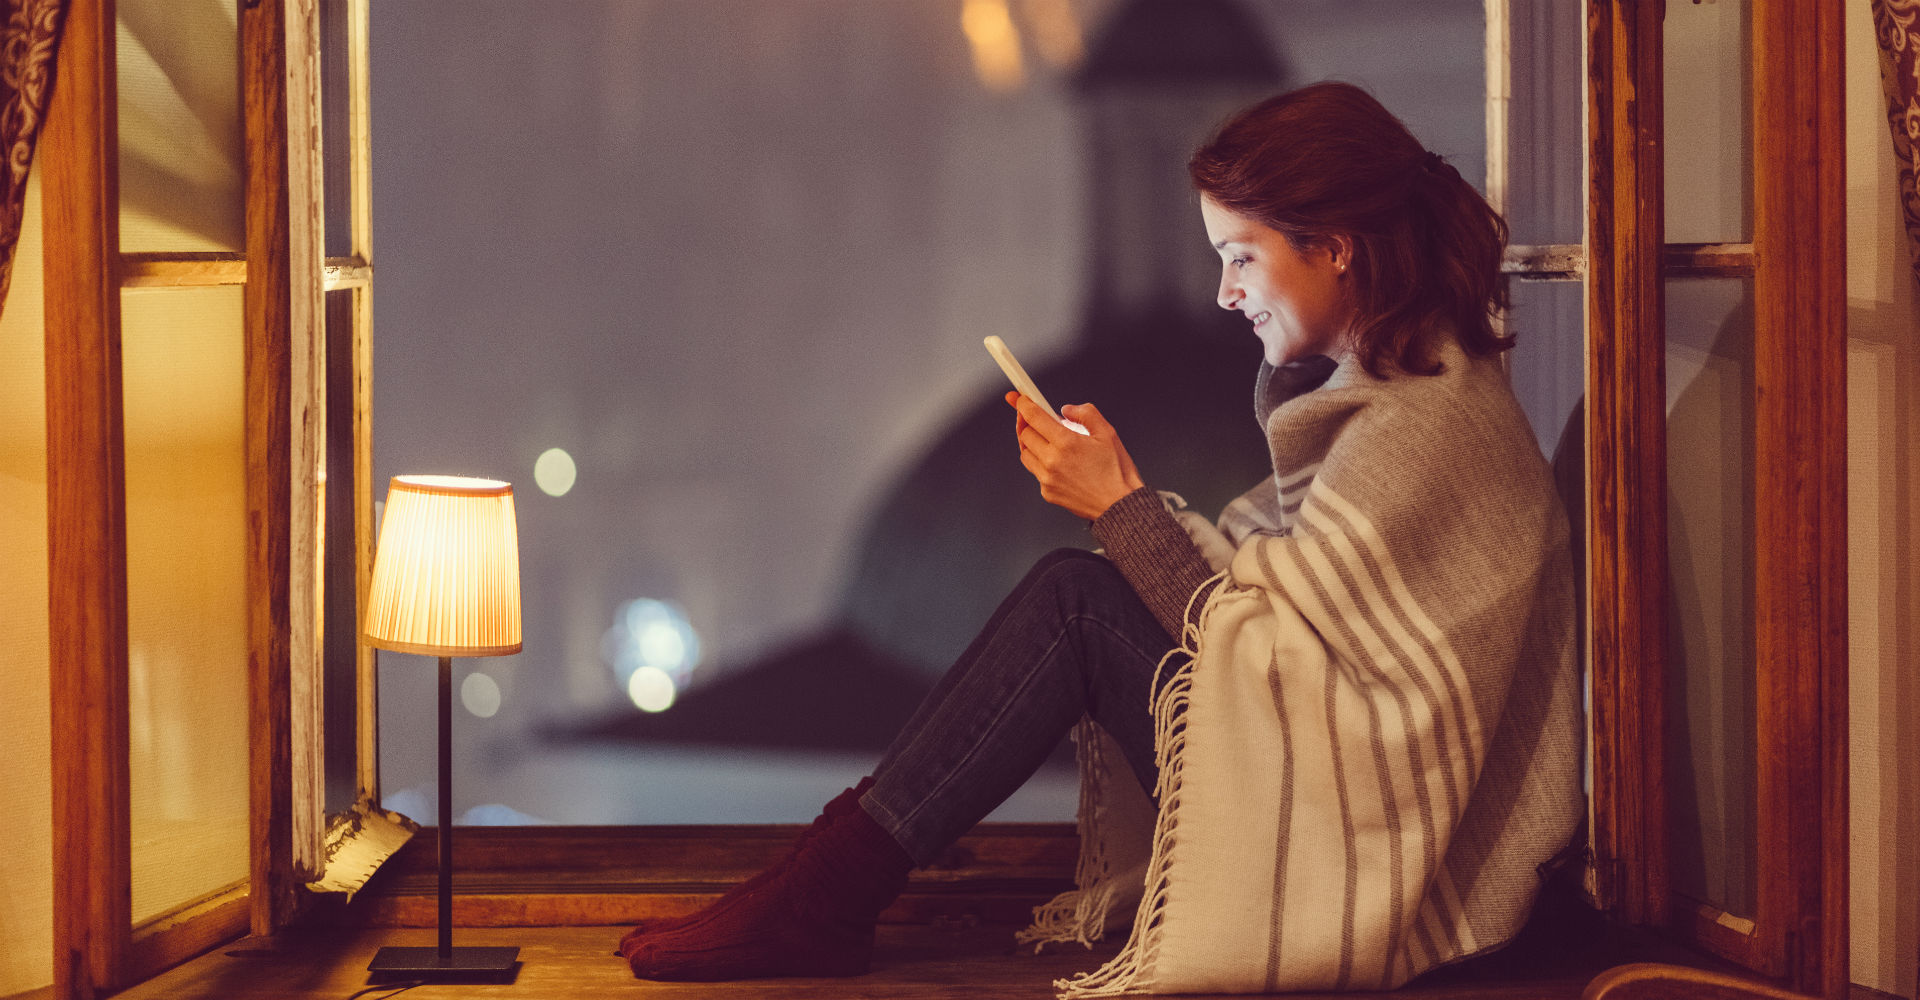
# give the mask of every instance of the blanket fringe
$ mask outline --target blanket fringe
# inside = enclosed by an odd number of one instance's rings
[[[1190,702],[1194,667],[1199,655],[1200,638],[1229,574],[1223,570],[1194,593],[1211,593],[1197,625],[1192,620],[1193,597],[1188,601],[1181,645],[1167,654],[1156,667],[1150,710],[1154,718],[1154,742],[1158,774],[1155,796],[1159,805],[1145,881],[1146,888],[1127,944],[1117,956],[1098,970],[1054,982],[1062,1000],[1150,991],[1148,983],[1161,945],[1162,914],[1168,899],[1167,874],[1173,864],[1173,841],[1183,784],[1184,752],[1186,742],[1185,713]],[[1178,665],[1162,684],[1160,673],[1176,660]]]
[[[1081,776],[1076,817],[1080,850],[1075,871],[1075,889],[1062,893],[1049,902],[1034,908],[1033,924],[1015,934],[1016,944],[1032,944],[1036,955],[1049,943],[1076,942],[1088,948],[1103,936],[1114,887],[1107,883],[1111,865],[1096,830],[1101,802],[1100,783],[1092,778],[1105,765],[1102,735],[1091,718],[1082,718],[1070,735],[1076,746],[1077,763]]]

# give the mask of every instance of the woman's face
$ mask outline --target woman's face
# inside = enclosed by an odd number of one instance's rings
[[[1343,286],[1349,251],[1341,240],[1298,252],[1282,233],[1259,222],[1236,214],[1203,195],[1200,202],[1207,236],[1224,263],[1217,301],[1222,308],[1241,312],[1253,322],[1253,331],[1263,344],[1265,360],[1276,366],[1314,355],[1335,355],[1342,351],[1353,313]]]

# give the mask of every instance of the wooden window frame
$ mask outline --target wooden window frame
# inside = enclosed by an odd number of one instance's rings
[[[1665,3],[1658,0],[1588,0],[1586,7],[1588,208],[1585,242],[1578,246],[1514,247],[1505,266],[1510,275],[1587,281],[1587,535],[1594,781],[1589,886],[1600,903],[1628,923],[1651,925],[1805,994],[1839,999],[1847,994],[1847,685],[1845,531],[1845,311],[1843,19],[1839,0],[1754,0],[1752,11],[1754,230],[1751,244],[1664,244],[1662,33]],[[1756,507],[1756,700],[1759,890],[1753,918],[1737,919],[1673,893],[1669,876],[1665,726],[1666,534],[1664,339],[1665,278],[1751,276],[1754,288],[1756,488],[1770,499]],[[1489,0],[1489,195],[1505,196],[1508,0]]]
[[[100,737],[55,744],[56,997],[100,996],[242,930],[272,933],[302,909],[301,883],[317,874],[320,477],[324,288],[354,288],[356,574],[363,590],[371,553],[370,413],[371,221],[364,157],[353,165],[352,255],[323,259],[318,149],[287,137],[318,134],[318,8],[280,0],[242,4],[241,44],[248,141],[247,252],[242,255],[119,255],[113,0],[72,0],[41,156],[47,225],[68,237],[47,247],[49,552],[53,726]],[[1595,698],[1595,849],[1600,894],[1625,920],[1662,926],[1814,994],[1843,997],[1846,985],[1844,434],[1844,266],[1840,10],[1837,0],[1756,0],[1754,11],[1755,230],[1752,244],[1671,247],[1660,243],[1660,3],[1587,0],[1589,205],[1584,245],[1514,249],[1507,270],[1525,278],[1584,278],[1588,293],[1588,343],[1589,602]],[[121,287],[246,285],[253,851],[251,879],[134,930],[129,924],[124,470],[118,320]],[[1759,508],[1758,643],[1762,885],[1754,932],[1731,941],[1675,910],[1667,878],[1661,729],[1665,572],[1662,281],[1666,275],[1750,274],[1754,277],[1759,481],[1787,483],[1780,503]],[[463,835],[463,871],[502,890],[477,923],[640,918],[651,908],[683,909],[755,865],[794,827],[477,830]],[[1075,839],[1067,823],[983,829],[916,886],[944,886],[948,909],[985,906],[995,884],[1034,891],[1057,882]],[[357,783],[378,801],[373,656],[361,649]],[[390,919],[405,923],[413,861],[433,849],[428,835],[403,851],[383,890]],[[351,124],[359,157],[368,123],[363,61],[355,72]],[[1489,136],[1504,135],[1504,81],[1489,62]],[[573,872],[515,867],[541,837]],[[367,0],[356,0],[351,29],[364,59]],[[649,859],[622,874],[594,866],[614,855]],[[1489,26],[1505,26],[1506,0],[1489,0]],[[596,869],[618,893],[581,891]],[[637,901],[618,914],[613,896]]]
[[[352,288],[355,589],[363,592],[371,562],[370,407],[371,230],[367,84],[368,0],[342,0],[347,9],[350,256],[323,259],[318,145],[289,137],[319,135],[319,5],[295,0],[253,0],[239,5],[239,86],[246,126],[245,253],[120,253],[116,0],[70,0],[39,154],[46,228],[63,236],[45,245],[51,721],[54,732],[86,734],[52,744],[55,999],[103,997],[245,932],[270,933],[288,924],[314,896],[300,888],[324,869],[323,763],[320,725],[322,536],[325,379],[324,290]],[[131,922],[127,569],[120,299],[125,288],[187,288],[244,285],[250,828],[250,877],[136,925]],[[372,713],[361,711],[354,773],[363,797],[374,793]],[[362,648],[354,666],[364,689],[371,684],[372,655]]]

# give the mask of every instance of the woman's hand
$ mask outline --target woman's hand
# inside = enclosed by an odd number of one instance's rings
[[[1084,436],[1065,427],[1019,393],[1009,391],[1004,398],[1016,411],[1016,431],[1022,463],[1040,485],[1042,499],[1090,521],[1096,519],[1115,502],[1145,484],[1114,429],[1091,403],[1062,406],[1061,416],[1084,425],[1090,433]]]

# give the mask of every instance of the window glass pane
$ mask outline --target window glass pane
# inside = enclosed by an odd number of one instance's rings
[[[874,0],[580,0],[562,5],[498,5],[487,18],[444,18],[417,4],[375,5],[376,237],[383,261],[375,483],[412,471],[464,471],[514,480],[520,520],[526,648],[518,657],[456,661],[455,812],[466,821],[525,817],[570,823],[799,822],[872,766],[898,727],[1033,561],[1055,546],[1093,546],[1082,521],[1043,503],[1012,448],[1001,377],[980,342],[1002,334],[1056,402],[1097,401],[1150,477],[1209,514],[1271,472],[1250,400],[1258,353],[1244,323],[1214,306],[1218,269],[1183,172],[1193,147],[1225,114],[1287,85],[1331,75],[1362,83],[1472,180],[1485,174],[1482,2],[1205,5],[1072,0],[965,5],[1010,19],[968,37],[958,4]],[[380,655],[382,786],[388,804],[424,820],[433,812],[432,659]],[[1066,820],[1075,812],[1074,776],[1064,750],[1005,818]],[[1126,35],[1127,52],[1168,58],[1156,67],[1113,57],[1115,26],[1226,8],[1246,13],[1247,25]]]
[[[1557,489],[1569,520],[1570,541],[1575,551],[1576,604],[1582,629],[1582,678],[1590,678],[1590,650],[1584,641],[1587,582],[1584,559],[1586,474],[1584,283],[1576,281],[1540,281],[1514,280],[1510,286],[1512,304],[1505,329],[1516,338],[1516,345],[1507,355],[1511,385],[1551,466]],[[1592,753],[1587,753],[1583,778],[1590,789]],[[1590,703],[1591,691],[1582,692]]]
[[[330,258],[351,255],[351,148],[348,128],[350,104],[348,16],[353,5],[366,0],[320,0],[321,64],[321,117],[324,190],[323,194],[325,255]]]
[[[1669,697],[1669,775],[1673,886],[1678,892],[1739,916],[1755,915],[1757,794],[1754,666],[1754,402],[1752,281],[1746,277],[1669,281],[1666,294],[1668,532],[1671,597],[1668,645]]]
[[[1581,453],[1577,461],[1583,463],[1584,439],[1576,433],[1570,436],[1568,427],[1582,405],[1585,388],[1584,283],[1577,281],[1540,281],[1514,280],[1511,286],[1512,308],[1507,319],[1506,332],[1516,337],[1516,347],[1507,355],[1513,389],[1531,421],[1544,454],[1551,457],[1563,450]]]
[[[1515,0],[1511,5],[1511,98],[1508,127],[1509,143],[1507,218],[1513,245],[1579,244],[1582,240],[1586,187],[1584,181],[1584,92],[1583,49],[1584,17],[1581,5],[1550,0]]]
[[[129,290],[122,296],[127,498],[132,906],[136,924],[246,878],[248,871],[248,719],[246,547],[241,288]]]
[[[0,929],[0,997],[46,987],[53,982],[51,797],[46,442],[41,199],[37,171],[30,177],[8,295],[0,314],[0,685],[0,799],[8,810],[7,849],[0,852]]]
[[[1752,231],[1752,179],[1750,13],[1749,0],[1713,0],[1667,4],[1664,24],[1665,240],[1676,243],[1746,242]]]
[[[353,805],[357,795],[358,622],[355,499],[353,308],[356,290],[338,289],[325,294],[326,377],[326,472],[325,476],[323,658],[325,812],[335,816]]]
[[[122,251],[241,251],[244,247],[244,136],[239,91],[237,5],[233,0],[120,0],[117,6],[121,224]]]

